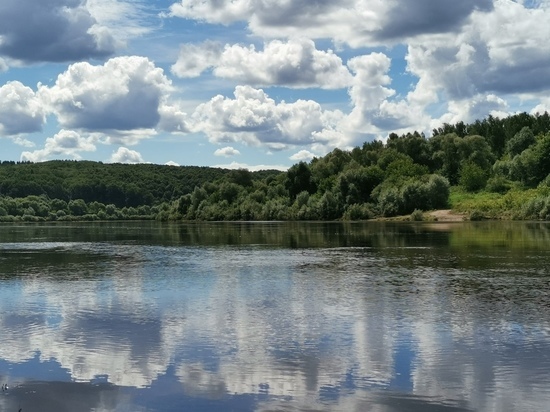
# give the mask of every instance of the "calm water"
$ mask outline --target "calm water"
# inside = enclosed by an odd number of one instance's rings
[[[0,225],[0,383],[10,386],[0,394],[0,412],[22,412],[151,411],[538,411],[550,410],[550,226],[542,223],[381,224],[297,223],[167,224],[144,222],[117,224]]]

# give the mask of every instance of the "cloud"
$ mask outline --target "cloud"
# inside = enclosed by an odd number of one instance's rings
[[[391,60],[384,53],[371,53],[371,54],[352,58],[348,61],[348,65],[355,75],[353,86],[349,89],[349,93],[353,108],[348,118],[349,122],[348,130],[352,130],[366,132],[368,131],[373,132],[377,130],[373,125],[374,119],[383,120],[383,115],[380,110],[381,106],[387,99],[396,93],[393,89],[386,87],[391,83],[391,79],[388,74],[391,64]],[[379,125],[384,128],[389,125]]]
[[[188,117],[187,113],[183,112],[181,108],[177,105],[163,105],[159,107],[159,113],[160,117],[159,122],[157,128],[163,131],[174,133],[186,133],[189,131],[188,122]]]
[[[52,137],[46,139],[45,145],[44,149],[38,150],[31,152],[26,151],[22,153],[21,158],[22,161],[40,162],[52,159],[52,158],[73,159],[78,160],[82,159],[79,153],[84,151],[91,152],[97,150],[92,136],[85,137],[74,131],[66,130],[62,130]]]
[[[147,19],[148,10],[149,6],[146,3],[133,0],[86,0],[86,6],[89,12],[97,22],[99,27],[103,30],[107,30],[116,40],[118,48],[124,46],[129,39],[141,36],[155,30]]]
[[[117,151],[113,153],[108,162],[111,163],[125,163],[132,164],[141,163],[145,163],[143,157],[139,152],[131,150],[127,148],[123,147],[119,147]]]
[[[177,166],[181,166],[179,164],[173,161],[169,161],[165,163],[165,165],[179,167]]]
[[[170,15],[187,19],[192,19],[216,23],[229,24],[241,20],[245,20],[251,16],[251,7],[248,0],[239,0],[228,2],[214,1],[203,1],[199,0],[183,1],[179,3],[175,3],[170,6]]]
[[[338,111],[324,111],[318,103],[310,100],[299,100],[293,103],[281,102],[277,103],[272,99],[261,89],[255,89],[249,86],[237,86],[234,92],[234,99],[228,98],[221,95],[216,96],[206,103],[199,105],[193,115],[194,130],[206,133],[212,143],[235,142],[241,142],[254,146],[262,145],[274,148],[283,148],[289,146],[321,143],[325,145],[339,145],[343,135],[327,133],[334,130],[338,122],[344,115]]]
[[[395,90],[391,88],[392,78],[390,77],[391,59],[383,53],[371,53],[367,55],[357,56],[350,59],[347,64],[354,76],[351,86],[348,90],[352,107],[351,112],[339,122],[336,130],[347,135],[350,140],[356,144],[376,138],[385,138],[389,132],[404,133],[413,129],[423,131],[432,119],[424,111],[427,104],[427,100],[414,91],[409,93],[404,97],[398,97]]]
[[[434,102],[440,99],[460,100],[472,98],[480,94],[497,94],[501,95],[522,94],[536,94],[540,91],[547,90],[550,83],[550,27],[547,23],[550,19],[550,8],[529,9],[518,3],[510,0],[495,0],[493,13],[474,13],[470,22],[459,35],[446,35],[411,43],[407,54],[408,70],[419,78],[418,93],[432,96]]]
[[[287,171],[289,167],[282,165],[249,165],[244,163],[232,162],[229,164],[222,164],[211,166],[217,168],[237,170],[240,169],[246,169],[252,172],[263,170],[272,170]]]
[[[545,99],[544,97],[540,99],[540,103],[535,106],[531,111],[531,114],[537,114],[537,113],[541,114],[545,112],[550,112],[550,97],[546,97]]]
[[[141,141],[152,138],[153,136],[157,135],[157,131],[153,129],[137,129],[139,130],[123,131],[112,131],[105,133],[97,132],[93,134],[98,142],[99,143],[107,145],[116,145],[131,146],[139,144]]]
[[[453,124],[460,121],[467,122],[473,122],[477,119],[483,118],[490,114],[496,117],[505,117],[512,113],[508,112],[509,108],[507,103],[504,99],[492,94],[487,95],[478,95],[471,98],[460,101],[453,101],[449,102],[448,112],[439,119],[438,126],[444,123]]]
[[[40,131],[45,121],[45,112],[40,100],[32,89],[17,81],[11,81],[0,87],[0,135],[9,136],[13,136],[24,133],[31,133]]]
[[[26,62],[49,61],[53,62],[70,61],[93,58],[104,58],[114,52],[116,41],[106,28],[100,26],[90,13],[86,6],[86,2],[82,0],[42,0],[38,1],[30,0],[3,0],[0,6],[0,54],[9,58]]]
[[[186,0],[174,4],[171,9],[172,16],[217,24],[247,23],[249,31],[267,40],[262,51],[240,45],[210,47],[209,63],[204,62],[201,70],[212,69],[213,75],[256,87],[284,86],[296,87],[348,88],[352,108],[350,114],[334,127],[322,130],[323,137],[335,132],[355,140],[382,136],[390,132],[405,132],[411,129],[426,131],[432,122],[464,116],[461,120],[484,117],[489,114],[507,114],[511,109],[507,99],[534,100],[537,110],[546,108],[541,99],[545,99],[550,81],[550,13],[549,3],[503,0],[420,0],[414,3],[403,0],[381,2],[376,0],[296,1],[243,0],[220,2],[213,0]],[[402,84],[391,87],[398,73],[391,69],[391,60],[380,52],[349,58],[346,69],[338,56],[329,51],[317,50],[313,41],[307,39],[329,39],[338,45],[346,44],[353,48],[403,44],[407,46],[407,74],[418,80],[405,92]],[[280,143],[270,142],[274,150],[287,148]],[[323,61],[325,66],[314,63]],[[394,88],[400,88],[399,96]]]
[[[269,86],[276,85],[297,88],[318,87],[326,89],[337,89],[346,87],[350,85],[352,77],[348,69],[344,66],[340,57],[334,54],[332,50],[325,51],[317,50],[314,41],[304,38],[295,38],[284,42],[276,40],[264,44],[263,51],[256,51],[254,44],[247,47],[239,45],[227,45],[222,49],[220,44],[207,42],[202,45],[185,45],[181,47],[179,59],[172,68],[172,72],[181,77],[190,77],[199,75],[208,68],[214,68],[213,73],[218,77],[232,80],[245,84],[256,86]]]
[[[391,40],[396,39],[400,41],[419,35],[454,32],[460,31],[461,27],[466,23],[474,11],[490,12],[493,7],[493,0],[420,0],[410,1],[403,0],[390,2],[382,20],[382,28],[376,32],[376,37],[385,40]]]
[[[214,153],[215,156],[219,156],[230,157],[240,155],[240,152],[232,147],[228,146],[221,149],[216,150]]]
[[[308,161],[314,158],[315,156],[314,154],[309,151],[305,150],[302,150],[290,156],[290,159],[294,161]]]
[[[268,0],[237,0],[229,2],[221,2],[217,0],[183,0],[172,5],[170,9],[171,16],[227,25],[239,21],[246,21],[251,32],[265,38],[287,38],[302,36],[317,39],[329,38],[340,43],[346,43],[354,47],[374,46],[385,44],[395,44],[416,36],[432,33],[440,33],[459,30],[476,10],[487,11],[492,10],[492,0],[424,0],[412,3],[407,0],[396,0],[384,2],[377,0],[285,0],[276,2]]]
[[[180,45],[180,50],[178,60],[171,68],[171,72],[175,75],[182,78],[187,78],[198,77],[203,72],[209,68],[215,66],[218,62],[222,54],[223,49],[220,43],[212,41],[206,41],[200,44],[193,44],[189,43]]]
[[[59,75],[53,87],[39,86],[39,93],[57,116],[62,127],[95,131],[117,130],[124,131],[155,128],[161,119],[159,109],[171,88],[170,80],[165,76],[163,70],[157,67],[145,57],[127,56],[110,59],[103,65],[95,66],[85,62],[70,65],[67,71]]]

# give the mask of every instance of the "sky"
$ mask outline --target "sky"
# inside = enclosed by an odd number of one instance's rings
[[[470,122],[490,115],[502,117],[519,112],[542,113],[550,109],[550,0],[122,0],[1,0],[0,5],[0,160],[43,162],[54,158],[125,163],[144,163],[283,170],[300,161],[321,157],[336,148],[347,150],[373,140],[385,140],[390,133],[424,132],[427,137],[443,123]]]

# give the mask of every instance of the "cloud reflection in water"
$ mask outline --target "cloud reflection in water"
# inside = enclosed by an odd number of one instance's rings
[[[61,259],[62,265],[48,265],[43,274],[25,275],[25,262],[16,264],[17,272],[0,281],[0,379],[10,382],[12,389],[0,399],[1,410],[17,410],[18,405],[41,405],[40,411],[157,411],[234,409],[241,411],[367,410],[372,411],[467,411],[534,410],[550,400],[549,317],[534,318],[535,302],[523,307],[517,302],[486,302],[465,286],[479,270],[470,266],[444,269],[454,252],[429,248],[390,248],[275,249],[256,245],[229,247],[173,247],[124,243],[51,248],[49,258],[77,253],[90,271],[87,276],[69,276],[79,259]],[[500,288],[512,281],[503,273],[490,279]],[[17,259],[13,251],[3,259]],[[35,249],[47,249],[46,242]],[[41,263],[32,261],[33,269]]]

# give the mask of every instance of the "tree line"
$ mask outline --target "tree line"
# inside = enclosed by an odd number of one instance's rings
[[[515,216],[525,218],[546,218],[546,209],[550,217],[550,119],[548,113],[531,115],[523,113],[500,119],[492,116],[472,123],[445,124],[428,138],[416,131],[402,135],[390,134],[385,142],[378,141],[368,142],[351,150],[336,149],[324,156],[295,164],[286,172],[270,171],[254,172],[203,167],[181,167],[144,164],[133,165],[80,161],[53,161],[41,163],[0,162],[0,220],[147,219],[174,220],[359,220],[382,216],[393,216],[448,207],[450,191],[461,190],[467,193],[482,192],[504,194],[513,191],[530,191],[534,193],[523,206],[523,211]]]
[[[20,163],[5,161],[0,164],[0,195],[18,198],[33,195],[44,195],[48,197],[68,201],[79,198],[87,202],[98,201],[106,204],[111,203],[119,207],[136,207],[142,205],[153,205],[172,200],[191,191],[194,187],[207,181],[216,180],[228,172],[221,169],[202,167],[178,167],[149,164],[104,164],[100,162],[82,161],[51,161],[40,163],[24,162]]]
[[[471,193],[482,192],[504,194],[510,191],[536,191],[514,216],[520,218],[539,218],[544,216],[546,204],[550,213],[550,199],[546,190],[550,183],[550,119],[548,113],[531,115],[522,113],[501,119],[493,117],[471,123],[446,124],[435,130],[429,139],[417,132],[400,135],[391,133],[385,143],[378,141],[368,142],[349,151],[336,149],[325,156],[293,165],[286,173],[251,182],[247,185],[237,185],[223,180],[206,183],[175,201],[168,212],[170,219],[199,220],[359,220],[382,216],[388,217],[448,207],[450,190],[460,190]]]

